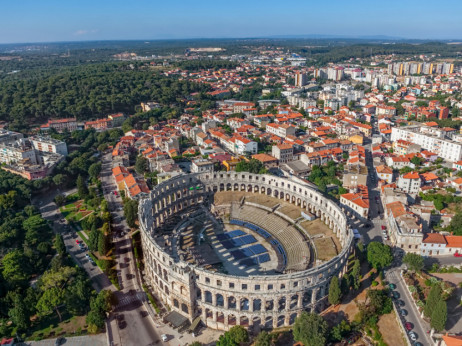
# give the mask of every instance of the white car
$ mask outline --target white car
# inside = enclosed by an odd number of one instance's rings
[[[412,341],[416,341],[417,337],[416,335],[412,330],[410,333],[409,331],[409,336]]]
[[[166,334],[162,334],[161,337],[162,341],[164,342],[168,341],[168,336]]]

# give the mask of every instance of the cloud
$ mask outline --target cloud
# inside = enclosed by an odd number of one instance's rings
[[[80,36],[89,34],[98,32],[99,31],[94,29],[90,30],[81,29],[74,32],[75,37],[76,36]]]

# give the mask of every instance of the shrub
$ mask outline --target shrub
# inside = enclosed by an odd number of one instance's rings
[[[378,282],[374,280],[373,282],[372,280],[372,286],[374,287],[378,285]]]

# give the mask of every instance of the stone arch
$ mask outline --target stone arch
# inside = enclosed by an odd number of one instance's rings
[[[284,326],[285,320],[285,316],[283,315],[279,315],[277,318],[277,325],[275,326],[280,327]]]
[[[286,297],[281,297],[278,301],[278,311],[282,311],[286,309],[287,302],[286,301]]]
[[[241,317],[240,315],[240,319],[239,323],[241,326],[248,327],[249,325],[249,319],[246,315],[242,315]]]
[[[233,191],[239,191],[239,184],[238,183],[234,183],[233,187]]]
[[[175,308],[179,308],[179,303],[177,299],[173,299],[173,304]]]
[[[253,311],[261,311],[261,299],[254,299],[253,302]]]
[[[210,303],[211,305],[212,301],[212,293],[209,291],[205,291],[205,295],[204,300],[206,303]]]
[[[228,309],[236,309],[236,304],[237,306],[236,299],[234,296],[229,296],[231,297],[228,297]]]
[[[250,184],[248,184],[247,188],[247,192],[252,192],[252,185]]]
[[[233,314],[229,314],[228,317],[228,324],[229,326],[233,326],[236,325],[237,321],[236,316]]]
[[[241,311],[248,311],[250,309],[250,305],[249,300],[248,298],[241,298],[240,301],[240,307]]]
[[[272,311],[274,308],[274,301],[272,300],[266,300],[265,305],[265,311]]]
[[[232,190],[232,186],[231,183],[227,183],[226,186],[226,191],[231,191]]]
[[[266,329],[272,329],[273,327],[273,318],[270,314],[270,316],[266,316],[264,320],[264,325],[262,326]]]
[[[183,312],[187,314],[189,313],[189,311],[188,307],[184,302],[183,304],[182,302],[181,307],[182,312]]]
[[[267,188],[266,190],[266,194],[269,196],[273,195],[272,194],[272,192],[271,188]]]
[[[261,326],[262,321],[260,317],[261,316],[253,316],[252,320],[251,323],[252,321],[252,326],[257,327]]]
[[[240,191],[245,191],[246,189],[246,187],[244,183],[241,183],[240,187]]]
[[[290,299],[289,305],[289,309],[291,310],[296,308],[298,303],[298,295],[296,294],[294,295],[292,295]]]
[[[223,312],[221,311],[217,311],[217,322],[222,323],[224,323],[225,319],[225,316]]]
[[[289,324],[292,325],[295,323],[295,320],[297,316],[297,313],[292,313],[289,318]]]
[[[224,299],[222,294],[216,294],[216,306],[219,306],[224,307]]]
[[[213,311],[210,309],[206,308],[205,311],[205,315],[206,319],[212,319],[213,317]]]
[[[223,183],[220,183],[219,187],[219,191],[224,191],[225,190],[224,185]]]

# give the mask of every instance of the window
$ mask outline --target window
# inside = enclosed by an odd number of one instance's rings
[[[255,290],[258,291],[260,290],[260,285],[255,285]]]
[[[268,284],[268,290],[273,290],[273,284]]]
[[[281,284],[280,288],[283,289],[285,289],[285,284]]]
[[[294,282],[293,285],[294,289],[296,287],[298,287],[298,282]]]
[[[247,290],[247,284],[242,284],[242,290]]]
[[[217,286],[221,287],[222,285],[222,281],[221,280],[217,280]]]
[[[233,289],[234,287],[235,289],[235,284],[231,282],[229,284],[229,288]]]
[[[207,278],[206,276],[205,281],[208,285],[210,282],[210,278]]]

